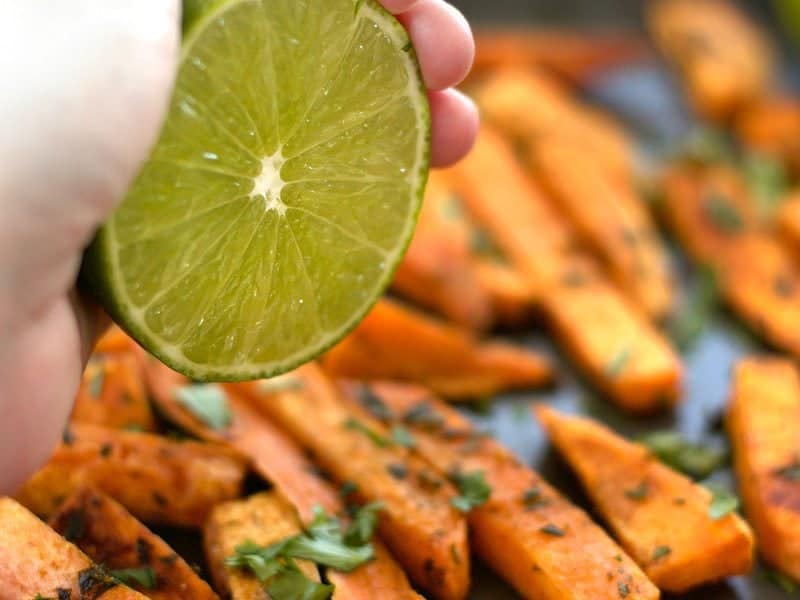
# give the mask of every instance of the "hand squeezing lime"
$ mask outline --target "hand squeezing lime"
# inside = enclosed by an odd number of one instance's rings
[[[152,353],[172,367],[197,380],[239,380],[270,376],[293,368],[325,350],[357,323],[385,288],[411,236],[426,180],[429,149],[429,115],[425,90],[411,44],[403,27],[374,0],[200,0],[189,6],[189,18],[175,91],[159,142],[119,210],[101,230],[86,255],[83,276],[111,316]]]

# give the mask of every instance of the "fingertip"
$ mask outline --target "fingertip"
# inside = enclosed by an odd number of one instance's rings
[[[426,85],[430,90],[442,90],[456,85],[464,79],[471,69],[475,54],[475,45],[469,23],[459,10],[443,0],[418,0],[407,10],[397,16],[408,31],[419,59]]]
[[[479,127],[479,112],[473,101],[459,91],[451,89],[429,93],[432,123],[431,142],[431,166],[436,167],[445,167],[453,164],[465,156],[471,149],[477,136]]]
[[[394,14],[402,13],[410,9],[419,0],[379,0],[382,5],[389,11]]]

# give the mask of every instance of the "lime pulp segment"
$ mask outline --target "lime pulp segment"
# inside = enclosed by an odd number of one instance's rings
[[[414,53],[403,27],[373,0],[228,0],[198,19],[189,29],[170,110],[158,144],[119,210],[99,233],[87,255],[83,274],[112,316],[147,349],[174,368],[197,380],[238,380],[269,376],[296,367],[328,348],[354,326],[384,290],[411,237],[426,180],[430,126],[427,99]]]

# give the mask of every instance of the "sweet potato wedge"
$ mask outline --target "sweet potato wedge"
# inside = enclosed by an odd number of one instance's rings
[[[440,175],[434,172],[429,179],[423,206],[411,244],[395,275],[392,285],[393,291],[459,325],[478,331],[487,329],[492,319],[492,309],[491,300],[484,288],[477,283],[471,260],[471,225],[465,218],[459,202]]]
[[[378,528],[379,534],[411,579],[428,597],[446,600],[465,599],[469,586],[469,554],[465,519],[449,503],[456,493],[451,485],[408,449],[392,442],[388,429],[364,411],[353,410],[342,398],[338,390],[316,365],[310,364],[292,373],[302,381],[302,389],[269,393],[256,383],[242,385],[251,401],[278,423],[312,454],[315,461],[339,483],[352,482],[356,488],[352,496],[361,503],[383,501]]]
[[[67,497],[80,487],[88,485],[107,494],[119,502],[138,518],[146,522],[199,528],[214,505],[239,496],[246,469],[243,461],[224,446],[186,441],[180,442],[152,434],[117,430],[84,424],[73,424],[66,430],[64,442],[58,447],[48,463],[24,484],[17,496],[21,503],[40,516],[49,517]]]
[[[468,332],[444,324],[391,300],[382,299],[353,332],[323,357],[323,367],[333,376],[371,379],[394,379],[423,383],[451,400],[471,400],[489,396],[505,390],[539,387],[550,383],[553,378],[552,368],[546,359],[530,350],[499,342],[480,342]]]
[[[156,600],[214,600],[219,598],[186,562],[165,542],[132,516],[124,507],[108,496],[89,488],[81,488],[65,501],[50,521],[49,525],[88,555],[95,562],[111,570],[135,568],[150,568],[155,577],[155,587],[140,590],[150,598]]]
[[[771,235],[754,224],[750,216],[753,203],[745,196],[725,193],[718,184],[717,171],[680,166],[671,169],[664,178],[665,200],[663,204],[666,219],[683,245],[696,261],[714,270],[721,295],[726,302],[753,331],[778,348],[800,357],[800,271],[785,248]]]
[[[261,546],[266,546],[301,532],[301,527],[294,508],[277,493],[260,493],[245,499],[227,502],[217,505],[212,511],[204,528],[204,543],[207,561],[216,588],[232,600],[271,600],[269,596],[257,578],[249,571],[225,565],[225,559],[234,555],[236,547],[249,541]],[[316,564],[305,561],[297,561],[297,566],[308,579],[319,581],[319,574]]]
[[[71,420],[75,422],[96,424],[112,428],[154,431],[156,427],[154,417],[144,387],[138,362],[132,353],[124,352],[115,354],[99,355],[92,358],[85,369],[72,413]]]
[[[473,216],[490,233],[493,239],[525,277],[536,283],[535,295],[551,327],[572,358],[611,399],[628,410],[641,413],[651,412],[673,403],[677,399],[681,376],[681,366],[678,358],[662,336],[636,307],[629,303],[618,290],[602,279],[596,267],[570,247],[572,242],[568,231],[552,210],[545,199],[530,182],[505,141],[488,127],[483,127],[473,153],[447,173]]]
[[[632,176],[633,150],[625,131],[607,115],[591,107],[580,105],[552,78],[540,71],[508,68],[496,71],[476,88],[474,95],[486,119],[501,130],[526,151],[533,142],[556,139],[571,144],[575,149],[595,158],[615,178],[626,180]]]
[[[597,158],[578,149],[571,141],[565,142],[557,138],[546,137],[530,142],[530,164],[535,177],[550,193],[585,245],[599,257],[616,284],[653,319],[660,320],[669,315],[673,302],[673,278],[665,248],[641,199],[637,198],[630,182],[613,177],[597,162]],[[573,176],[577,171],[581,177]]]
[[[726,121],[741,107],[763,96],[773,84],[775,65],[774,51],[766,35],[729,0],[658,0],[648,4],[647,19],[650,31],[658,48],[681,75],[691,104],[702,117],[714,121]]]
[[[478,284],[486,293],[490,300],[495,321],[500,325],[508,327],[520,325],[529,321],[537,302],[533,288],[523,275],[512,265],[485,258],[476,258],[473,263],[473,267]]]
[[[89,600],[146,600],[146,596],[115,582],[101,569],[97,567],[76,547],[65,540],[22,506],[10,498],[0,498],[0,600],[25,600],[37,597],[79,598]]]
[[[253,470],[276,486],[277,490],[296,508],[303,523],[309,523],[313,518],[314,507],[321,506],[330,514],[338,515],[342,520],[347,521],[345,508],[339,495],[330,483],[323,479],[298,445],[261,412],[254,408],[244,395],[251,386],[280,386],[279,379],[253,384],[231,384],[223,387],[232,419],[225,429],[215,429],[206,424],[176,400],[177,389],[188,383],[186,378],[157,361],[146,361],[147,380],[156,405],[168,420],[204,440],[228,444],[250,460]],[[334,600],[369,600],[382,597],[390,597],[399,600],[419,600],[419,596],[412,590],[405,574],[380,542],[374,540],[375,558],[352,572],[344,573],[328,570],[327,577],[335,585]],[[284,382],[291,387],[291,376],[284,377]]]
[[[780,160],[795,174],[800,173],[800,103],[796,98],[780,97],[771,97],[749,105],[741,111],[737,118],[735,128],[738,138],[747,148]]]
[[[735,368],[731,396],[726,416],[726,423],[733,447],[734,463],[747,516],[755,529],[761,555],[768,563],[800,582],[800,380],[794,364],[787,359],[750,357],[740,361]]]
[[[581,480],[585,490],[624,548],[660,589],[675,593],[728,577],[749,572],[753,564],[754,544],[752,530],[735,512],[715,520],[708,514],[712,496],[710,492],[681,474],[664,465],[643,446],[627,441],[600,424],[586,418],[563,415],[543,405],[536,407],[536,415],[553,443]]]
[[[650,52],[643,40],[629,34],[612,32],[608,33],[592,33],[550,29],[506,28],[479,29],[476,33],[476,52],[472,75],[479,77],[496,69],[509,67],[528,68],[537,67],[554,74],[574,84],[584,83],[597,72],[647,56]]]
[[[569,502],[532,470],[522,464],[506,449],[490,438],[477,432],[465,417],[436,398],[425,388],[400,384],[380,382],[373,384],[345,382],[343,387],[351,404],[357,403],[365,390],[383,404],[391,421],[409,428],[416,444],[415,449],[442,474],[480,472],[491,488],[491,496],[484,504],[474,507],[468,514],[472,545],[477,554],[514,587],[522,597],[537,600],[617,600],[621,597],[634,598],[659,598],[659,592],[629,557],[582,511]]]

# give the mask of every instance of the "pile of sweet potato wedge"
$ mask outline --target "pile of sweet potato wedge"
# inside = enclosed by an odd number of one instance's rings
[[[472,561],[479,558],[527,600],[650,600],[752,572],[758,553],[785,585],[800,581],[800,377],[793,361],[800,357],[800,196],[781,191],[768,207],[744,175],[743,156],[770,162],[789,183],[800,174],[800,101],[776,90],[777,57],[767,37],[750,19],[725,0],[657,0],[647,5],[652,44],[631,37],[549,31],[479,31],[477,65],[466,86],[484,116],[478,143],[466,161],[431,174],[419,226],[390,291],[346,338],[316,361],[275,379],[245,383],[198,384],[167,368],[115,327],[101,339],[87,365],[69,424],[54,455],[12,498],[0,498],[0,600],[130,599],[337,600],[466,600],[470,594]],[[518,341],[523,333],[542,330],[614,409],[642,418],[673,409],[683,400],[683,359],[673,330],[688,302],[665,237],[671,235],[694,264],[712,275],[715,292],[728,308],[776,353],[742,359],[733,370],[725,418],[744,513],[733,495],[697,482],[705,467],[684,468],[653,445],[627,439],[601,422],[534,403],[535,420],[582,485],[593,510],[588,514],[469,418],[461,407],[511,391],[546,390],[558,385],[557,360]],[[695,114],[734,141],[735,157],[687,150],[664,159],[649,176],[645,199],[632,133],[605,111],[580,99],[580,86],[601,69],[639,59],[662,60],[673,69]],[[201,551],[182,555],[156,533],[179,528],[191,533]]]

